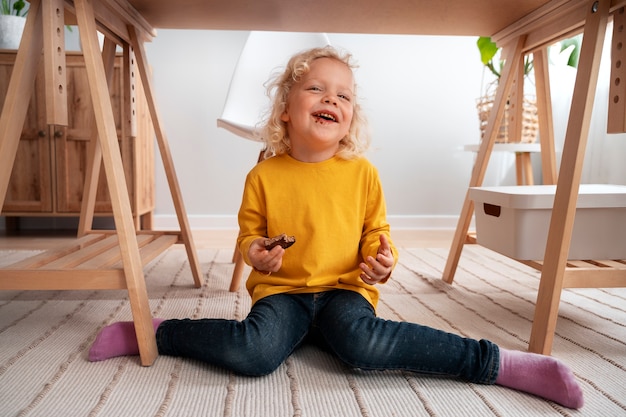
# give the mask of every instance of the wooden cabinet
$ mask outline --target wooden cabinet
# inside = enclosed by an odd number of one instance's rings
[[[66,66],[68,107],[68,126],[46,125],[45,91],[42,72],[37,76],[35,87],[21,137],[2,213],[6,218],[30,216],[78,216],[80,212],[84,182],[87,168],[89,144],[95,132],[95,121],[83,59],[81,53],[68,53]],[[126,90],[137,88],[132,94],[125,90],[123,79],[123,56],[116,57],[111,96],[120,147],[133,214],[138,228],[143,218],[143,228],[150,228],[152,213],[154,209],[154,134],[140,81]],[[0,51],[0,105],[4,105],[5,97],[16,54],[10,51]],[[101,168],[95,211],[96,215],[113,215],[103,167]],[[134,112],[134,118],[123,116]],[[130,97],[125,103],[124,96]]]

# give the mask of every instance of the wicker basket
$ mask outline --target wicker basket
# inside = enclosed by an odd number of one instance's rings
[[[538,132],[538,121],[536,100],[530,98],[525,96],[523,100],[522,123],[521,135],[519,140],[514,140],[508,136],[509,114],[509,106],[508,101],[505,107],[504,115],[500,123],[496,140],[496,143],[533,143],[536,141]],[[476,106],[478,111],[480,124],[481,136],[481,141],[484,136],[490,112],[493,107],[495,95],[491,95],[478,98]]]

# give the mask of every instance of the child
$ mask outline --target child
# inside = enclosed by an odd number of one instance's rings
[[[487,340],[472,340],[413,323],[388,321],[376,317],[375,309],[378,299],[377,285],[389,279],[398,255],[390,237],[382,188],[377,171],[362,155],[369,143],[357,98],[350,56],[328,47],[312,49],[294,56],[269,89],[274,92],[273,107],[263,134],[267,146],[266,159],[255,166],[247,176],[239,218],[238,246],[246,262],[253,267],[246,285],[254,305],[244,321],[216,319],[154,320],[159,354],[193,358],[243,374],[260,376],[271,373],[303,342],[313,342],[323,347],[351,367],[376,370],[397,369],[434,374],[442,374],[481,384],[498,384],[537,395],[571,408],[583,407],[583,394],[572,372],[563,364],[552,357],[506,350]],[[104,328],[97,337],[89,353],[89,360],[96,361],[120,355],[138,354],[133,322],[119,322]],[[296,236],[296,243],[288,249],[277,246],[268,251],[264,245],[265,239],[283,233]]]

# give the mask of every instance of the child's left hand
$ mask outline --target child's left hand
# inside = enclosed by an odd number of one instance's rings
[[[361,263],[360,266],[363,272],[360,276],[363,281],[369,285],[373,285],[389,277],[392,271],[394,260],[390,245],[386,236],[382,234],[380,236],[380,244],[376,258],[370,256],[366,259],[369,264]]]

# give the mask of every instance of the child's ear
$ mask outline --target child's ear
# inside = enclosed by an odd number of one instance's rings
[[[285,123],[289,121],[289,115],[287,111],[287,109],[285,109],[281,115],[280,117],[281,121],[285,122]]]

